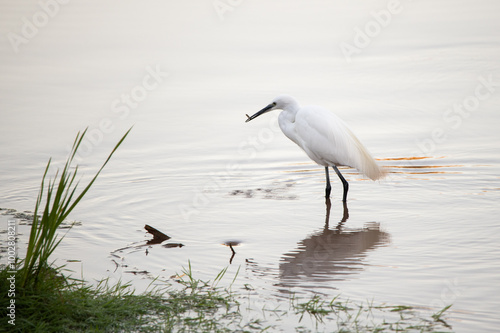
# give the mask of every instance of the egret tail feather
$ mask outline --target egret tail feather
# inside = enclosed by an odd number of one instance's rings
[[[371,155],[354,134],[351,133],[351,138],[354,139],[357,148],[359,152],[358,157],[355,162],[351,167],[355,168],[369,178],[373,180],[384,178],[386,174],[386,171],[380,167]]]

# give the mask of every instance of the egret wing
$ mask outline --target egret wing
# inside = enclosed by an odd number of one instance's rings
[[[295,121],[296,142],[308,155],[313,160],[317,163],[324,166],[339,165],[352,167],[374,180],[382,177],[384,173],[367,150],[342,120],[330,111],[319,107],[309,106],[311,107],[304,107],[297,113]]]

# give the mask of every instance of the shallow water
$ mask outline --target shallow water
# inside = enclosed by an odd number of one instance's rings
[[[139,290],[146,288],[153,276],[168,280],[190,262],[197,277],[211,280],[227,265],[229,281],[240,268],[236,286],[251,285],[270,301],[277,296],[321,294],[331,297],[341,294],[351,299],[420,306],[437,310],[453,302],[448,321],[456,331],[492,331],[499,327],[498,315],[500,278],[498,234],[499,192],[500,48],[497,1],[403,2],[388,24],[348,61],[340,49],[341,42],[355,45],[356,31],[376,22],[372,13],[388,9],[388,2],[315,3],[307,2],[242,2],[220,17],[210,2],[193,5],[98,3],[65,3],[27,43],[18,44],[18,53],[7,38],[0,43],[0,91],[1,101],[0,144],[0,207],[32,211],[45,164],[51,156],[56,167],[62,164],[77,131],[89,126],[89,136],[78,159],[84,182],[94,172],[118,138],[133,124],[132,132],[71,218],[82,222],[67,234],[53,258],[89,280],[107,277],[132,281]],[[341,185],[333,176],[331,210],[324,204],[324,169],[315,165],[277,128],[277,112],[245,124],[245,113],[254,113],[283,91],[296,97],[300,103],[328,106],[344,119],[388,172],[388,178],[372,183],[350,169],[341,169],[351,185],[346,210],[341,203]],[[30,19],[42,9],[38,3],[22,4],[13,1],[4,3],[0,12],[0,34],[22,33],[23,17]],[[143,228],[147,223],[172,237],[163,244],[145,245],[151,237]]]

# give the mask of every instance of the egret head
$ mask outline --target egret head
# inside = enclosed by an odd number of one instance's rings
[[[261,110],[254,114],[255,115],[249,116],[247,114],[247,118],[246,122],[248,122],[263,114],[273,110],[279,109],[284,110],[290,110],[298,107],[298,104],[294,98],[290,96],[286,95],[281,95],[273,99],[273,101]]]

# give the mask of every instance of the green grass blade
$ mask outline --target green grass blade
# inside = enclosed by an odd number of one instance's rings
[[[25,259],[22,261],[23,267],[20,269],[21,273],[21,286],[26,287],[29,283],[35,289],[39,280],[44,277],[45,272],[50,272],[49,258],[64,237],[58,237],[57,231],[60,226],[88,191],[120,145],[121,145],[132,129],[131,127],[119,141],[115,146],[95,175],[81,193],[76,196],[76,192],[79,182],[75,184],[78,167],[78,165],[72,173],[71,165],[78,150],[87,131],[87,128],[82,133],[78,133],[74,141],[71,151],[61,172],[57,171],[53,180],[48,182],[47,186],[45,185],[46,179],[51,162],[50,158],[43,175],[39,194],[35,206],[35,212]],[[46,192],[44,209],[41,217],[38,216],[44,197],[45,190]]]

